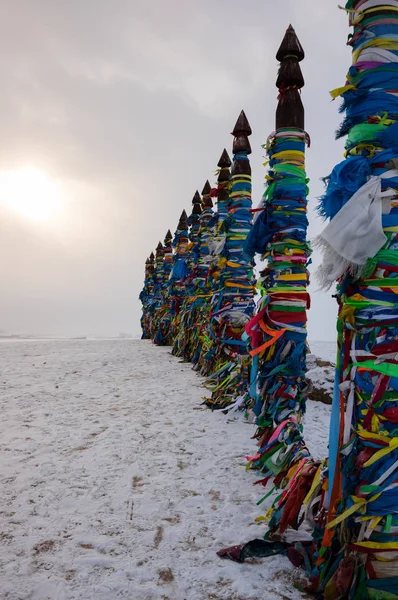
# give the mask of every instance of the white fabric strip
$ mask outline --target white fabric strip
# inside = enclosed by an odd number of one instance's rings
[[[387,50],[376,48],[365,48],[360,54],[357,62],[369,61],[370,62],[394,63],[398,62],[398,56],[391,52]]]
[[[361,269],[366,263],[368,258],[375,256],[385,243],[387,239],[384,233],[382,225],[382,198],[386,196],[386,192],[381,193],[381,177],[372,176],[346,203],[329,223],[320,235],[315,238],[314,245],[323,251],[323,262],[318,271],[317,275],[322,287],[328,287],[348,269],[353,275],[359,275]],[[395,194],[394,190],[388,191],[390,196]]]

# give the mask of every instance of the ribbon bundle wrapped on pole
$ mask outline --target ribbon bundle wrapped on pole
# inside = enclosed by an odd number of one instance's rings
[[[153,294],[153,306],[151,322],[151,339],[154,341],[158,334],[161,315],[164,302],[164,249],[162,244],[160,241],[156,249],[155,262],[155,267],[153,279],[154,283]]]
[[[198,261],[199,251],[198,245],[201,222],[202,204],[199,192],[198,193],[197,189],[192,200],[192,212],[188,219],[188,223],[190,227],[189,235],[190,245],[188,264],[188,270],[191,282],[194,280],[193,275]],[[194,287],[192,282],[192,293],[194,291]]]
[[[353,64],[350,68],[346,85],[332,93],[334,97],[341,95],[346,116],[339,135],[347,135],[346,160],[337,166],[328,179],[328,187],[319,211],[331,221],[317,241],[325,253],[320,273],[321,282],[328,287],[338,278],[338,354],[329,448],[329,511],[317,568],[319,580],[327,598],[398,599],[398,289],[398,1],[350,0],[345,6],[355,31],[348,41],[353,50]]]
[[[289,26],[276,57],[281,62],[277,82],[280,94],[276,117],[276,131],[269,137],[266,145],[270,168],[267,178],[268,184],[253,227],[245,247],[247,254],[251,257],[258,252],[268,264],[262,273],[259,287],[262,295],[256,315],[245,329],[251,340],[253,363],[252,386],[253,409],[258,425],[259,452],[251,461],[251,465],[265,473],[264,485],[272,476],[276,485],[285,484],[302,462],[310,457],[303,440],[300,422],[305,406],[308,389],[306,374],[307,333],[306,326],[309,304],[307,264],[311,253],[307,238],[307,182],[305,170],[305,147],[308,137],[304,129],[304,111],[299,90],[305,85],[299,63],[304,57],[303,50],[293,28]],[[281,516],[280,510],[271,526],[277,528]]]
[[[346,115],[338,135],[347,135],[346,159],[336,167],[327,179],[328,186],[318,211],[331,221],[315,242],[325,252],[318,278],[327,289],[338,279],[338,351],[329,443],[329,459],[316,464],[310,457],[300,434],[290,430],[288,442],[283,436],[284,421],[252,461],[266,473],[264,483],[275,473],[277,484],[282,478],[289,483],[282,495],[277,498],[271,513],[270,532],[283,533],[288,525],[297,528],[299,515],[304,505],[304,517],[312,529],[313,541],[311,547],[281,545],[296,564],[305,564],[312,583],[311,590],[328,600],[391,600],[398,598],[398,314],[397,289],[398,253],[398,1],[351,0],[345,5],[355,32],[348,40],[353,49],[353,63],[345,86],[332,92],[333,97],[342,96]],[[295,446],[294,466],[287,471],[283,467],[286,451]],[[256,555],[268,555],[275,542],[261,542],[256,547]],[[219,552],[237,560],[249,545]],[[268,301],[264,315],[268,315]]]
[[[205,375],[212,373],[215,369],[217,351],[219,346],[219,341],[212,329],[212,323],[211,314],[212,308],[218,301],[222,292],[221,282],[220,277],[221,271],[225,264],[224,253],[226,237],[224,222],[228,214],[228,206],[230,182],[230,168],[232,164],[226,149],[224,149],[217,166],[218,166],[217,177],[217,187],[211,191],[212,197],[217,197],[217,209],[208,225],[212,232],[210,244],[210,248],[211,260],[207,280],[207,288],[209,295],[209,302],[207,303],[208,315],[206,326],[206,333],[205,342],[202,347],[201,364],[202,362],[201,372]]]
[[[163,276],[162,291],[163,305],[157,312],[156,333],[154,337],[154,343],[158,345],[170,345],[171,331],[171,310],[169,292],[169,281],[173,267],[173,254],[172,243],[173,237],[169,229],[164,239],[163,256]]]
[[[230,174],[231,160],[226,149],[224,149],[217,165],[218,166],[217,179],[217,188],[213,192],[217,199],[217,230],[221,230],[221,226],[228,214],[228,209],[229,195],[231,172]]]
[[[173,237],[169,229],[165,235],[164,244],[164,277],[165,287],[167,287],[171,274],[173,267],[173,254],[172,243]]]
[[[255,222],[245,244],[245,251],[250,259],[258,252],[267,263],[258,285],[261,295],[256,316],[246,325],[246,332],[251,341],[252,366],[250,391],[252,405],[250,411],[258,426],[259,451],[256,455],[248,458],[250,467],[261,470],[264,477],[255,483],[266,486],[271,479],[274,487],[257,503],[262,503],[276,487],[282,490],[265,518],[270,518],[266,541],[255,540],[246,545],[220,551],[220,555],[239,560],[247,552],[259,556],[285,551],[288,545],[267,540],[277,533],[280,537],[289,526],[297,529],[303,505],[321,468],[320,464],[313,460],[303,438],[301,418],[305,410],[308,387],[306,376],[307,332],[306,328],[307,318],[306,312],[310,304],[307,288],[309,280],[307,268],[311,252],[307,237],[307,180],[305,170],[305,146],[310,140],[304,129],[304,111],[299,90],[305,85],[299,64],[304,58],[304,52],[292,26],[289,26],[277,54],[280,65],[277,82],[280,93],[276,116],[276,129],[269,138],[266,146],[270,168],[266,178],[268,184],[261,203],[255,213]]]
[[[207,286],[207,279],[211,260],[210,247],[212,235],[212,231],[209,225],[214,215],[210,182],[207,180],[202,191],[202,212],[200,216],[200,228],[198,233],[197,250],[197,260],[194,278],[194,288],[195,306],[194,321],[196,329],[195,336],[191,348],[191,359],[196,369],[200,370],[202,363],[201,357],[203,346],[206,342],[206,327],[209,309],[209,292]]]
[[[202,212],[200,216],[200,227],[198,239],[199,250],[198,255],[197,286],[197,291],[204,290],[207,282],[207,278],[211,259],[210,252],[210,243],[212,235],[211,228],[209,225],[214,214],[213,207],[213,202],[211,196],[211,187],[209,181],[207,180],[202,191]]]
[[[142,304],[142,311],[143,313],[141,319],[142,339],[151,339],[151,330],[150,326],[151,318],[151,308],[153,301],[153,291],[154,283],[153,279],[154,273],[154,262],[155,258],[152,252],[146,260],[145,265],[145,277],[143,290],[141,292],[139,298]]]
[[[237,397],[244,396],[248,390],[250,363],[246,342],[242,341],[242,335],[254,312],[254,286],[253,263],[243,255],[243,247],[252,225],[251,172],[249,157],[251,150],[249,139],[252,131],[244,111],[241,111],[233,131],[233,157],[227,207],[228,213],[222,221],[222,229],[225,243],[219,241],[218,278],[218,290],[213,295],[211,305],[211,315],[209,331],[210,341],[213,346],[207,356],[212,368],[206,372],[213,372],[207,384],[212,391],[212,398],[207,401],[208,405],[214,408],[225,408]],[[221,205],[222,215],[225,207]]]
[[[188,271],[187,267],[188,249],[188,225],[186,212],[183,210],[180,217],[174,237],[172,245],[174,249],[174,262],[169,281],[169,293],[171,309],[171,327],[170,332],[171,340],[174,340],[177,334],[179,325],[179,315],[181,307],[185,297],[185,281]]]
[[[200,194],[196,191],[192,201],[192,212],[188,219],[188,223],[190,227],[189,237],[190,243],[188,258],[188,273],[185,282],[185,299],[180,311],[179,318],[179,326],[174,340],[172,340],[174,355],[182,357],[187,361],[192,360],[194,346],[198,339],[196,321],[198,317],[200,308],[202,305],[201,299],[195,297],[197,268],[199,253],[200,216],[202,212],[202,206]]]

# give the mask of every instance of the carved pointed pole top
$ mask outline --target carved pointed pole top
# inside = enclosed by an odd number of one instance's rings
[[[153,274],[155,267],[155,257],[153,252],[152,251],[149,257],[146,262],[146,263],[148,270],[148,274],[151,275]]]
[[[224,149],[219,160],[218,165],[219,169],[217,179],[218,187],[216,191],[217,201],[217,211],[219,218],[224,219],[228,213],[227,209],[227,205],[229,198],[229,182],[231,177],[230,168],[232,164],[231,160],[226,149]]]
[[[192,200],[192,204],[201,203],[201,198],[198,190],[197,189]]]
[[[252,134],[252,130],[244,111],[243,109],[240,113],[234,128],[232,132],[232,135],[237,136],[239,136],[239,134],[246,134],[244,135],[249,136]]]
[[[208,195],[211,191],[211,187],[209,181],[207,180],[202,191],[202,196]]]
[[[304,51],[300,43],[293,27],[289,25],[276,56],[280,63],[276,85],[279,90],[278,105],[276,113],[276,129],[290,127],[304,130],[304,108],[301,101],[300,90],[305,84],[299,63],[304,59]]]
[[[233,153],[236,154],[240,152],[244,152],[247,154],[251,154],[251,148],[250,143],[248,137],[252,134],[252,130],[244,111],[242,110],[238,118],[232,133],[234,137],[233,148]]]
[[[213,207],[213,203],[211,197],[211,186],[208,180],[207,180],[202,191],[202,203],[204,208],[211,208]]]
[[[280,46],[276,55],[276,59],[281,62],[285,59],[290,56],[295,57],[298,62],[300,62],[305,58],[305,54],[292,25],[290,24],[286,31],[285,35]]]
[[[164,242],[165,246],[169,246],[170,245],[173,238],[172,234],[171,234],[170,230],[168,230],[165,237]]]
[[[233,144],[233,149],[234,159],[231,174],[233,177],[238,174],[251,176],[251,170],[250,163],[247,157],[252,152],[248,137],[252,134],[252,131],[250,125],[244,111],[242,110],[239,116],[232,133],[234,137]]]
[[[177,230],[182,231],[184,231],[188,229],[187,215],[185,210],[182,211],[179,222],[177,228]]]
[[[157,247],[156,250],[156,258],[161,257],[164,255],[164,250],[163,246],[161,242],[159,242]]]
[[[198,191],[196,191],[192,201],[192,215],[198,216],[201,214],[202,210],[201,199],[200,195]]]
[[[219,167],[218,179],[217,179],[219,186],[224,184],[224,187],[219,187],[218,194],[218,201],[225,202],[228,198],[229,194],[229,190],[225,186],[226,182],[230,181],[230,168],[232,164],[231,160],[225,148],[224,149],[217,166]]]
[[[220,169],[228,168],[230,167],[232,163],[230,158],[226,149],[224,149],[217,165]]]

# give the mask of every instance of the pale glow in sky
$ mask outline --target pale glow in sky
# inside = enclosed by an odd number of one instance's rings
[[[60,191],[58,185],[42,172],[33,168],[24,169],[9,171],[0,171],[0,202],[3,202],[10,210],[15,211],[24,217],[33,221],[53,221],[60,217]]]
[[[314,209],[323,189],[321,181],[343,157],[343,142],[333,139],[342,117],[338,114],[339,102],[330,101],[329,90],[343,85],[352,56],[346,43],[349,30],[346,13],[338,9],[336,0],[252,0],[244,3],[240,0],[84,0],[16,0],[0,3],[0,72],[2,87],[0,98],[0,333],[68,335],[139,333],[141,309],[138,296],[143,284],[145,260],[169,229],[174,232],[182,210],[190,211],[192,196],[208,180],[214,186],[216,165],[224,147],[231,154],[232,129],[243,108],[252,127],[253,204],[260,202],[266,172],[262,145],[275,127],[277,61],[274,57],[289,23],[294,26],[307,56],[301,65],[305,81],[302,98],[306,113],[306,128],[313,141],[305,156],[310,184],[309,208],[310,240],[324,227]],[[312,306],[308,322],[310,340],[334,340],[336,336],[336,303],[329,294],[318,293],[311,284]],[[315,252],[311,272],[320,259]]]

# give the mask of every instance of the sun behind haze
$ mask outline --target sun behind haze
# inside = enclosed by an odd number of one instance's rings
[[[13,171],[0,171],[0,201],[12,211],[16,212],[25,218],[34,221],[48,221],[53,222],[60,218],[61,213],[60,209],[61,203],[60,188],[56,181],[52,180],[44,173],[33,168],[27,168]]]

